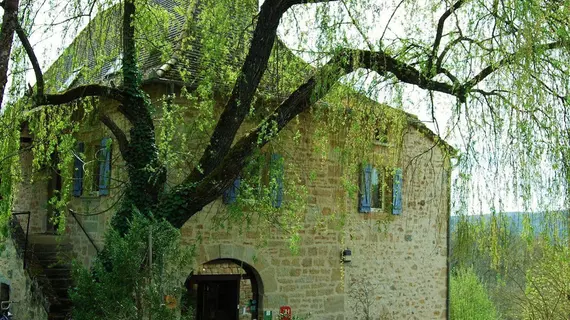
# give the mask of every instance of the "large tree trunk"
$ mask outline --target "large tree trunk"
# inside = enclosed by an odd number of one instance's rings
[[[118,140],[122,155],[127,165],[127,172],[129,177],[121,207],[115,215],[112,222],[114,228],[124,235],[129,229],[128,223],[135,210],[148,217],[153,216],[159,201],[159,197],[163,190],[166,179],[166,169],[159,160],[155,137],[155,130],[150,111],[150,103],[141,88],[140,74],[136,63],[137,59],[135,40],[135,28],[133,22],[136,8],[134,0],[126,0],[124,4],[123,23],[123,83],[125,94],[121,111],[132,125],[130,132],[130,142]]]
[[[0,34],[0,109],[2,105],[5,88],[7,82],[8,66],[11,53],[14,32],[17,24],[17,15],[19,3],[19,0],[6,0],[4,3],[4,12]]]

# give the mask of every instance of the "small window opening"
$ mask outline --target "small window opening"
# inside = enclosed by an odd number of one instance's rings
[[[109,67],[109,69],[105,72],[104,77],[107,78],[113,75],[118,72],[121,68],[122,66],[122,62],[123,56],[121,53],[111,64]]]
[[[374,143],[380,145],[387,145],[388,143],[388,132],[387,128],[376,128],[374,132]]]
[[[81,68],[78,68],[73,71],[65,81],[59,89],[58,92],[62,92],[70,88],[72,84],[73,84],[80,74]]]

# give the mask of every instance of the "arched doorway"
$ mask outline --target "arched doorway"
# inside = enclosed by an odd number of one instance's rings
[[[185,284],[187,291],[183,313],[195,313],[195,320],[257,320],[260,308],[263,289],[261,279],[257,271],[250,265],[242,261],[231,259],[216,259],[203,264],[189,276]]]

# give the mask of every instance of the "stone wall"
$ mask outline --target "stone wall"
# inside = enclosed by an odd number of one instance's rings
[[[3,243],[4,247],[3,251],[0,251],[0,282],[10,285],[10,300],[15,302],[11,304],[10,312],[14,315],[14,319],[39,320],[47,320],[47,314],[43,304],[43,298],[38,291],[38,287],[30,278],[27,273],[23,268],[23,261],[17,253],[12,239],[6,238]]]
[[[259,274],[263,289],[262,309],[277,313],[280,306],[290,305],[294,315],[311,315],[311,319],[363,319],[365,309],[373,319],[442,319],[446,317],[447,283],[447,228],[449,209],[449,161],[437,147],[433,148],[433,141],[415,129],[409,128],[403,138],[403,151],[397,165],[403,169],[403,213],[397,216],[384,212],[358,213],[356,199],[347,197],[341,185],[340,164],[332,157],[324,160],[314,154],[309,138],[304,146],[299,146],[284,160],[304,163],[304,171],[315,171],[315,178],[308,183],[309,204],[306,211],[297,254],[292,254],[289,248],[288,236],[278,228],[273,228],[261,242],[254,222],[246,231],[239,228],[219,228],[212,218],[224,214],[225,206],[218,200],[192,218],[181,230],[187,242],[200,241],[197,264],[221,258],[231,258],[249,263]],[[341,251],[349,247],[352,252],[352,263],[341,263]],[[382,154],[384,146],[373,151]],[[344,222],[340,227],[338,221]]]
[[[33,156],[32,151],[27,147],[31,147],[29,143],[22,143],[22,149],[20,154],[21,172],[21,180],[16,189],[16,194],[13,207],[15,212],[30,212],[30,224],[29,229],[30,233],[42,233],[46,231],[47,195],[47,178],[45,172],[38,172],[32,175],[32,166]],[[19,215],[18,217],[25,231],[27,227],[27,215]],[[22,133],[23,136],[28,136],[27,130]]]

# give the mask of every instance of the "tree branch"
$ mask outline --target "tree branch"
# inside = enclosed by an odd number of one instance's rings
[[[433,46],[432,48],[432,52],[427,62],[427,72],[431,75],[436,75],[435,70],[432,70],[433,64],[436,58],[442,38],[444,25],[446,20],[454,11],[458,9],[464,4],[465,0],[460,0],[455,2],[452,6],[445,11],[439,19]]]
[[[198,181],[211,172],[225,156],[230,148],[237,132],[249,111],[249,107],[262,76],[266,69],[276,36],[276,32],[282,15],[293,5],[298,4],[337,1],[335,0],[266,0],[260,10],[248,53],[235,84],[230,97],[226,103],[223,111],[212,134],[208,145],[197,167],[195,167],[189,179],[194,181]]]
[[[4,12],[2,20],[2,26],[0,32],[0,109],[2,104],[4,92],[8,77],[8,66],[12,49],[13,37],[15,29],[18,23],[18,12],[19,0],[7,0],[6,2],[2,1]]]
[[[21,42],[32,65],[36,79],[37,94],[35,94],[34,105],[36,106],[47,105],[56,105],[68,103],[84,97],[95,96],[110,98],[117,101],[122,102],[124,98],[124,92],[118,89],[96,84],[85,85],[76,87],[59,94],[45,94],[44,92],[45,84],[42,71],[32,46],[26,34],[18,23],[16,27],[16,32]]]
[[[81,98],[93,96],[103,97],[112,99],[121,102],[125,99],[125,94],[122,90],[97,84],[89,84],[75,87],[59,94],[49,94],[37,97],[35,102],[36,106],[47,105],[56,105],[68,103]]]
[[[289,1],[288,2],[287,7],[291,7],[292,5],[301,4],[305,4],[322,3],[335,2],[339,0],[291,0]]]
[[[137,66],[136,67],[137,59],[137,55],[135,41],[135,32],[134,17],[136,10],[134,0],[125,0],[123,4],[122,39],[122,49],[123,57],[122,61],[123,71],[123,85],[127,91],[136,94],[140,84],[140,78]]]
[[[417,85],[427,89],[458,95],[454,87],[448,84],[436,82],[429,79],[410,66],[399,62],[383,52],[374,52],[358,50],[341,50],[313,76],[296,90],[284,101],[277,107],[275,111],[253,130],[237,141],[227,154],[210,173],[197,183],[188,178],[170,194],[168,199],[163,199],[164,206],[171,208],[171,206],[180,207],[179,209],[169,211],[179,213],[175,216],[166,216],[164,217],[176,227],[181,227],[192,215],[201,210],[204,206],[218,198],[234,179],[238,176],[254,149],[263,147],[267,143],[295,117],[326,95],[339,78],[361,67],[365,67],[381,74],[391,72],[402,81]],[[272,128],[272,131],[268,132],[267,127]]]
[[[465,102],[466,96],[463,88],[459,86],[432,80],[426,75],[422,73],[410,65],[396,59],[382,51],[370,52],[371,51],[354,50],[352,53],[352,58],[356,64],[354,68],[366,68],[377,72],[382,75],[388,72],[392,73],[396,78],[402,82],[415,85],[423,89],[436,91],[452,95],[458,98],[461,102]]]
[[[125,133],[109,116],[105,114],[101,114],[99,118],[102,123],[109,128],[115,137],[118,143],[119,149],[123,158],[125,158],[129,146],[129,142]]]
[[[37,58],[27,36],[19,23],[17,23],[16,28],[16,32],[21,42],[32,65],[36,79],[37,93],[38,96],[41,97],[44,95],[44,83],[43,74]]]
[[[217,152],[216,162],[209,163],[208,170],[197,179],[192,174],[176,187],[161,200],[161,205],[168,208],[168,212],[159,213],[176,227],[181,227],[188,219],[201,210],[204,206],[218,198],[222,193],[239,174],[254,150],[262,147],[268,142],[296,116],[327,94],[331,87],[343,76],[359,68],[364,68],[375,71],[384,76],[388,73],[392,74],[401,82],[415,85],[423,89],[444,93],[455,96],[460,102],[465,102],[468,95],[478,83],[502,66],[513,61],[517,54],[506,57],[498,63],[483,69],[478,75],[461,85],[457,82],[451,84],[432,80],[429,75],[419,71],[411,65],[397,59],[383,51],[371,51],[352,49],[341,49],[312,77],[295,91],[284,101],[258,126],[240,139],[224,153]],[[567,44],[557,42],[534,47],[538,50],[545,50],[557,48]],[[213,159],[211,154],[206,153],[202,159]],[[231,144],[235,133],[226,142]],[[229,119],[225,124],[235,124]],[[223,122],[219,121],[218,126]]]
[[[462,91],[467,91],[471,89],[490,75],[502,67],[511,63],[512,63],[521,50],[526,50],[526,48],[523,48],[518,51],[500,60],[496,63],[490,65],[484,68],[476,75],[468,81],[462,85]],[[533,46],[533,50],[537,51],[540,50],[550,50],[564,47],[570,45],[568,42],[562,41],[557,41],[549,43],[538,45]]]

